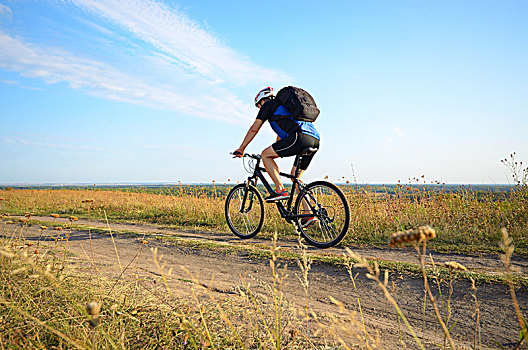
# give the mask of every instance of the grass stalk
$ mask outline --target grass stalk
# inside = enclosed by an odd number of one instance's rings
[[[305,345],[308,349],[310,343],[309,338],[310,330],[309,325],[310,321],[309,308],[309,281],[308,276],[311,266],[312,261],[308,258],[307,251],[307,247],[302,243],[300,235],[298,237],[298,245],[300,249],[301,253],[301,258],[297,259],[297,263],[302,273],[302,278],[298,278],[303,288],[305,305],[304,306],[304,313],[305,327],[304,331],[305,333],[304,337],[305,341]]]
[[[274,304],[275,332],[275,349],[280,350],[281,346],[282,324],[282,297],[278,287],[279,281],[279,276],[276,270],[276,264],[277,258],[276,251],[278,250],[277,243],[278,236],[276,232],[275,233],[272,240],[271,254],[270,265],[272,273],[273,279],[273,295],[272,293]]]
[[[502,240],[500,243],[500,247],[503,251],[505,253],[501,255],[500,258],[504,265],[507,276],[507,280],[509,288],[510,294],[513,304],[516,316],[520,325],[521,331],[521,338],[518,343],[517,348],[521,345],[528,335],[528,326],[525,319],[522,315],[516,295],[514,285],[512,279],[513,272],[516,270],[511,263],[511,257],[513,254],[515,247],[507,229],[501,229],[502,236]],[[528,348],[528,341],[527,343],[527,350]]]
[[[17,306],[10,302],[9,302],[0,296],[0,304],[3,304],[5,307],[10,309],[22,316],[34,322],[48,331],[54,334],[64,340],[75,348],[78,349],[88,349],[88,347],[84,346],[76,341],[72,339],[67,335],[63,333],[48,325],[47,323],[40,320],[30,314],[26,311]]]
[[[362,309],[358,291],[352,269],[353,267],[352,260],[351,262],[350,257],[345,256],[345,265],[350,279],[351,279],[353,286],[354,292],[356,295],[356,299],[358,307],[359,313],[360,311],[361,322],[364,335],[365,342],[366,348],[370,348],[369,342],[368,339],[369,338]]]
[[[385,297],[394,308],[399,316],[402,320],[413,338],[418,348],[425,350],[424,346],[417,336],[414,330],[400,308],[398,304],[392,296],[387,287],[379,278],[379,269],[377,263],[374,263],[374,269],[365,258],[353,252],[348,248],[345,248],[347,253],[350,257],[358,262],[357,266],[365,268],[368,272],[366,275],[366,277],[376,282],[378,286],[383,292]]]
[[[403,340],[401,326],[400,317],[397,313],[398,335],[399,333],[400,347],[403,350],[405,348],[406,348]]]
[[[118,264],[120,268],[121,272],[123,272],[123,268],[121,263],[119,255],[115,241],[110,224],[109,223],[107,215],[106,210],[103,210],[105,221],[107,225],[107,228],[109,232],[115,252],[117,258]]]
[[[422,244],[422,252],[419,246],[415,241],[413,244],[418,254],[420,264],[422,271],[422,275],[425,289],[433,306],[435,313],[435,315],[443,330],[445,336],[448,340],[452,350],[457,349],[450,335],[447,327],[443,321],[434,297],[430,288],[425,268],[425,255],[427,240],[424,240]]]
[[[479,303],[477,297],[477,290],[476,286],[475,281],[472,277],[471,279],[472,285],[471,289],[472,291],[472,295],[475,307],[475,311],[474,315],[475,319],[474,345],[474,349],[481,349],[481,338],[480,317],[480,312]]]
[[[427,296],[427,292],[424,288],[424,298],[422,314],[422,343],[425,348],[425,318],[426,312]]]

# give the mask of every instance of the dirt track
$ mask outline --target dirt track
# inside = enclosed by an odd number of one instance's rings
[[[189,276],[179,267],[183,266],[221,296],[230,296],[242,283],[243,278],[271,282],[271,271],[267,260],[255,258],[240,248],[229,254],[221,254],[215,249],[199,249],[165,240],[148,239],[148,247],[155,248],[163,255],[168,268],[173,268],[173,283],[175,288],[182,288]],[[477,296],[479,301],[483,348],[496,349],[498,343],[507,348],[513,348],[513,342],[517,340],[519,328],[507,286],[503,285],[483,284],[478,286]],[[318,314],[327,312],[338,314],[339,310],[330,300],[330,296],[343,302],[348,310],[357,310],[357,298],[346,269],[326,264],[314,264],[309,274],[310,288],[310,305]],[[356,269],[356,282],[369,333],[374,335],[379,331],[382,348],[400,348],[397,318],[394,310],[375,283],[365,277],[364,269]],[[118,266],[114,245],[109,235],[92,234],[91,248],[88,231],[74,231],[67,244],[70,250],[80,259],[87,259],[92,249],[101,272],[111,274],[117,272]],[[457,280],[454,284],[454,292],[451,306],[455,325],[452,335],[456,343],[464,348],[471,348],[474,337],[474,305],[469,281]],[[423,280],[395,273],[390,274],[391,289],[395,288],[394,297],[420,337],[422,329],[423,295]],[[232,235],[211,233],[183,232],[152,225],[118,224],[110,223],[111,230],[126,230],[152,237],[156,235],[178,236],[185,239],[204,242],[221,242],[239,246],[250,245],[271,245],[270,240],[258,238],[242,241]],[[121,264],[125,266],[130,263],[130,273],[155,276],[159,274],[152,262],[152,254],[139,239],[117,234],[115,241]],[[498,274],[502,265],[496,257],[476,257],[446,254],[432,254],[435,262],[456,261],[463,264],[473,271],[487,271]],[[413,250],[396,250],[350,247],[354,252],[370,258],[414,263],[417,259]],[[286,299],[302,308],[304,304],[303,289],[298,278],[300,271],[295,263],[290,263],[283,290]],[[429,302],[426,309],[425,329],[428,348],[437,348],[434,344],[443,344],[443,334]],[[528,307],[528,288],[523,287],[517,290],[517,297],[525,315]],[[295,240],[279,238],[278,244],[282,250],[297,249]],[[323,251],[309,248],[309,253],[326,254],[342,254],[342,248],[334,248]],[[528,269],[528,259],[516,259],[515,263],[526,276]],[[39,240],[38,226],[28,229],[27,239]],[[410,348],[415,348],[414,341],[402,327],[405,344]],[[107,223],[90,221],[90,227],[107,227]],[[43,236],[45,240],[51,240],[50,235],[59,232],[47,230]],[[32,217],[36,220],[53,221],[48,217],[42,218]],[[80,220],[74,224],[88,224],[87,220]],[[67,219],[58,219],[54,222],[67,222]]]

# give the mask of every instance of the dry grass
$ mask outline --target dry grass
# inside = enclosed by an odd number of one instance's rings
[[[26,227],[25,223],[11,238],[3,238],[0,242],[0,348],[86,348],[90,349],[125,348],[253,349],[357,348],[381,349],[379,334],[366,326],[360,302],[366,302],[363,296],[357,296],[359,315],[337,299],[328,297],[341,310],[341,314],[318,314],[311,308],[309,274],[311,264],[304,246],[300,242],[301,258],[298,262],[301,273],[299,277],[305,292],[304,309],[299,309],[284,298],[283,281],[287,272],[285,266],[281,267],[276,255],[278,248],[272,244],[270,264],[271,284],[260,281],[242,281],[237,295],[221,298],[215,295],[195,276],[189,273],[187,287],[174,290],[171,270],[154,248],[151,252],[153,264],[158,272],[158,278],[148,278],[126,273],[129,265],[120,267],[118,274],[114,276],[98,271],[104,262],[96,261],[92,254],[86,253],[86,260],[71,259],[66,250],[55,246],[41,246],[38,251],[24,239]],[[411,244],[415,247],[423,275],[424,288],[445,335],[444,349],[456,349],[458,344],[449,335],[455,325],[449,323],[451,312],[445,313],[444,302],[448,305],[451,293],[445,301],[440,290],[440,301],[434,297],[427,276],[425,263],[427,242],[435,238],[436,234],[429,226],[391,235],[391,245]],[[416,347],[424,349],[428,342],[423,335],[421,340],[390,291],[388,274],[382,272],[376,262],[371,262],[347,249],[349,277],[356,286],[352,267],[366,269],[366,274],[383,292],[387,300],[414,340]],[[510,260],[514,248],[512,239],[503,230],[502,244],[504,268],[509,275],[513,272]],[[527,329],[512,284],[510,284],[513,302],[523,336]],[[478,304],[475,291],[474,296],[476,310],[475,337],[475,349],[480,347],[481,327],[478,316]],[[463,266],[455,262],[450,262],[445,265],[452,270],[465,270]],[[259,282],[261,292],[255,292],[255,282]],[[49,229],[41,227],[40,232]]]
[[[19,231],[4,231],[8,221],[1,227],[0,257],[0,348],[77,348],[100,349],[114,348],[219,349],[299,349],[329,346],[333,348],[380,348],[379,336],[367,327],[362,308],[367,300],[357,294],[358,315],[338,300],[329,298],[341,310],[341,314],[318,314],[311,308],[309,274],[311,264],[301,243],[300,277],[305,297],[303,310],[293,307],[284,297],[282,286],[286,272],[277,261],[277,247],[272,245],[270,264],[271,284],[262,284],[267,293],[255,293],[253,283],[242,281],[237,295],[219,299],[194,276],[189,273],[188,288],[175,290],[170,270],[154,249],[151,253],[160,278],[148,278],[126,273],[128,265],[119,263],[120,273],[116,276],[101,274],[93,250],[86,253],[87,260],[71,260],[67,248],[72,226],[78,217],[137,221],[227,231],[223,211],[224,199],[219,195],[209,196],[203,193],[167,195],[113,191],[60,190],[4,190],[0,192],[2,213],[26,215]],[[522,250],[528,247],[527,186],[520,184],[504,197],[468,191],[448,193],[401,186],[397,194],[377,197],[367,190],[353,187],[344,188],[352,210],[352,228],[344,244],[354,242],[380,244],[390,238],[390,245],[410,244],[415,247],[422,272],[424,303],[430,303],[444,336],[443,349],[455,349],[458,345],[451,335],[454,325],[450,303],[453,275],[448,280],[448,294],[444,297],[439,279],[430,281],[430,269],[425,264],[427,244],[436,241],[440,244],[477,247],[501,244],[506,275],[511,276],[513,272],[510,260],[514,250],[513,242]],[[417,348],[426,348],[425,331],[419,336],[396,301],[390,288],[388,274],[381,271],[378,265],[348,250],[348,275],[355,289],[356,283],[352,268],[361,268],[383,293]],[[52,232],[66,242],[62,248],[25,241],[28,219],[34,215],[68,216],[70,223]],[[264,233],[276,239],[276,232],[294,234],[293,228],[286,224],[269,206]],[[510,279],[509,288],[521,334],[517,348],[526,343],[527,326]],[[472,294],[475,306],[474,349],[481,348],[481,328],[476,288],[473,282]],[[445,266],[453,271],[465,268],[456,262],[450,262]],[[439,291],[439,298],[433,295],[434,282]],[[39,233],[51,231],[49,227],[41,226]],[[436,228],[425,227],[413,230],[426,223]]]
[[[457,192],[445,192],[434,189],[399,185],[395,194],[376,196],[368,189],[350,186],[343,187],[351,208],[351,224],[349,232],[342,244],[361,243],[380,245],[385,243],[391,233],[427,224],[434,226],[440,237],[430,248],[478,250],[488,251],[490,246],[496,252],[500,236],[497,232],[502,228],[508,229],[517,245],[518,253],[528,255],[528,189],[526,185],[513,187],[510,192],[501,194],[461,189]],[[2,212],[22,215],[28,210],[37,215],[61,214],[102,219],[135,221],[177,226],[183,228],[210,230],[229,232],[224,215],[224,197],[217,195],[208,195],[205,190],[168,195],[134,192],[90,190],[0,190],[0,197],[6,199],[0,203]],[[272,205],[266,207],[266,220],[261,234],[271,237],[273,232],[278,232],[282,235],[296,235],[293,225],[288,225],[278,214]]]
[[[257,348],[302,348],[300,338],[284,337],[282,332],[291,328],[295,315],[288,316],[288,322],[278,323],[287,313],[280,309],[285,303],[279,298],[280,288],[275,289],[276,307],[271,307],[247,287],[242,295],[220,300],[214,297],[194,276],[190,275],[187,290],[171,290],[168,284],[156,283],[156,279],[136,278],[121,278],[85,271],[90,265],[81,266],[66,259],[63,266],[60,249],[47,249],[44,255],[36,253],[18,240],[1,240],[0,252],[0,348],[70,348],[93,349],[123,348],[140,349],[191,349],[214,348],[222,349]],[[160,257],[154,253],[153,258],[158,265],[160,276],[167,281],[171,281],[170,273],[164,269]],[[248,321],[253,322],[255,329],[247,326]]]
[[[85,252],[84,260],[74,256],[66,249],[71,231],[71,223],[60,230],[62,247],[52,242],[41,244],[26,240],[29,228],[26,222],[6,224],[0,226],[0,253],[0,348],[70,348],[93,349],[123,348],[142,349],[262,349],[275,348],[302,349],[311,335],[301,333],[303,321],[283,297],[282,288],[285,270],[277,260],[275,252],[279,249],[274,245],[271,251],[271,285],[260,280],[257,293],[253,282],[241,281],[238,294],[218,297],[195,276],[188,272],[188,280],[175,279],[156,249],[150,251],[158,277],[139,276],[129,268],[136,258],[111,273],[103,267],[108,262],[96,260],[93,253]],[[145,249],[143,244],[138,250],[136,257]],[[49,228],[40,226],[40,233]],[[314,339],[310,339],[310,344],[315,344]]]
[[[4,346],[18,348],[154,348],[158,345],[169,348],[173,345],[176,349],[186,335],[196,336],[184,327],[177,316],[169,312],[171,308],[165,304],[161,304],[149,293],[127,290],[123,284],[109,294],[111,281],[79,271],[80,266],[60,264],[60,251],[50,251],[42,258],[27,249],[20,249],[15,241],[2,241],[0,260],[1,275],[0,290],[0,316],[2,320],[0,330],[0,340]],[[85,307],[94,301],[103,306],[102,311]],[[122,296],[136,295],[133,301]],[[159,317],[162,313],[167,316],[162,319]]]

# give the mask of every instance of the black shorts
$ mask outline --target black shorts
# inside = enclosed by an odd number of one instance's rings
[[[301,153],[305,149],[309,147],[315,148],[319,148],[319,140],[309,135],[304,134],[300,132],[291,134],[287,137],[276,142],[272,146],[273,149],[280,158],[284,157],[295,156]],[[302,170],[306,170],[312,159],[315,153],[309,156],[303,156],[300,163],[299,168]]]

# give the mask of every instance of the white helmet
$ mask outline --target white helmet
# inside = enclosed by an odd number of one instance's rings
[[[272,88],[270,87],[266,87],[268,88],[265,88],[260,91],[259,92],[255,98],[255,106],[257,106],[260,101],[265,98],[274,98],[274,93]]]

